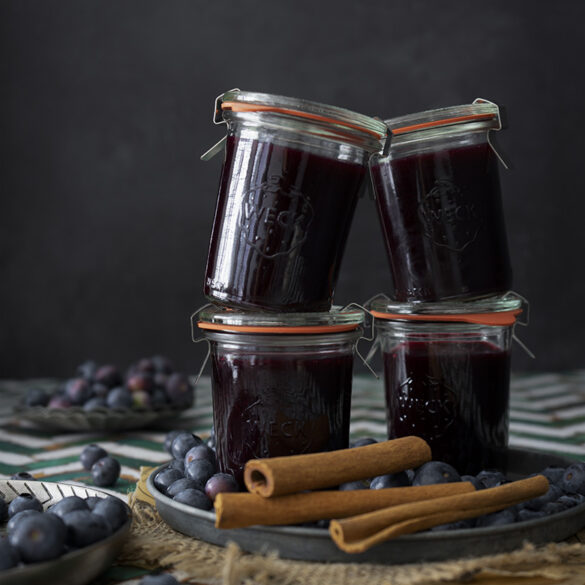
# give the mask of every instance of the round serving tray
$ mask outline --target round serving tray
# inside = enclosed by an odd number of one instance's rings
[[[155,499],[158,512],[167,524],[181,533],[218,545],[225,545],[229,542],[235,542],[246,552],[264,553],[275,550],[281,558],[325,562],[365,562],[383,564],[399,564],[426,561],[434,561],[507,552],[522,546],[525,541],[537,544],[564,540],[585,527],[585,503],[556,514],[519,523],[491,527],[429,532],[403,536],[390,540],[359,554],[348,554],[339,549],[332,540],[327,529],[300,527],[255,526],[246,528],[224,530],[215,528],[215,514],[193,508],[175,501],[159,492],[154,486],[153,479],[157,472],[166,466],[161,466],[150,475],[147,481],[148,489]],[[507,475],[511,480],[539,472],[551,465],[568,466],[572,461],[557,456],[522,450],[509,449],[507,460]]]
[[[18,566],[14,568],[0,571],[0,585],[45,585],[49,584],[70,585],[86,585],[110,567],[119,552],[130,531],[131,519],[113,534],[106,538],[89,546],[67,553],[57,559],[51,561]],[[62,483],[19,480],[0,480],[0,496],[9,502],[21,493],[29,493],[37,497],[45,509],[67,496],[76,495],[83,498],[92,496],[107,497],[107,493],[96,489]]]

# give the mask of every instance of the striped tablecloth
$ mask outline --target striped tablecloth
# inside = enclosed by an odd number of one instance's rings
[[[117,493],[122,494],[133,491],[141,466],[155,466],[167,461],[169,457],[162,447],[166,432],[174,428],[185,428],[203,436],[208,434],[212,423],[211,390],[209,377],[202,377],[197,384],[194,406],[175,420],[162,422],[155,428],[119,433],[50,433],[35,429],[18,420],[12,409],[27,388],[37,381],[0,381],[0,478],[6,478],[19,471],[29,471],[37,477],[50,481],[65,481],[91,484],[91,477],[80,465],[79,456],[86,444],[97,442],[122,463],[121,477],[114,488]],[[564,373],[547,373],[512,377],[510,422],[510,446],[541,451],[578,459],[585,459],[585,370]],[[386,428],[382,380],[374,377],[359,376],[354,379],[351,425],[351,437],[370,436],[381,439],[385,438]],[[98,583],[134,583],[144,571],[127,568],[113,567]]]

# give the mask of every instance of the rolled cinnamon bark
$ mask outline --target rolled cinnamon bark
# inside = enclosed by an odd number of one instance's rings
[[[419,466],[431,459],[431,448],[421,437],[409,436],[360,447],[317,453],[251,460],[246,463],[244,470],[244,481],[249,491],[265,497],[278,496],[302,491],[332,487],[350,481],[368,478],[389,473],[394,473]]]
[[[375,490],[369,489],[346,491],[319,491],[293,494],[270,498],[265,498],[256,494],[244,493],[219,493],[214,502],[216,514],[215,527],[224,529],[239,528],[254,525],[287,525],[333,518],[343,518],[379,509],[411,502],[474,491],[474,486],[469,482],[457,482],[436,485],[389,488]]]
[[[374,545],[398,536],[415,532],[443,524],[495,512],[546,493],[549,488],[548,480],[542,474],[483,490],[386,508],[340,520],[333,520],[330,524],[330,535],[339,548],[349,553],[361,553]]]

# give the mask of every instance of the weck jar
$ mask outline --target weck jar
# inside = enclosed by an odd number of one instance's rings
[[[243,466],[250,459],[334,450],[348,447],[353,365],[356,344],[361,335],[365,312],[358,310],[343,310],[335,308],[327,312],[301,313],[262,313],[240,312],[213,306],[201,310],[197,323],[210,347],[213,414],[217,459],[221,471],[233,474],[243,487]]]
[[[331,306],[341,260],[358,198],[364,187],[368,172],[367,163],[372,153],[380,150],[387,132],[386,126],[379,120],[343,109],[304,100],[259,93],[234,90],[221,95],[216,102],[216,122],[227,124],[224,161],[209,247],[203,294],[214,303],[242,309],[282,312],[328,311]]]
[[[499,177],[499,158],[490,141],[490,133],[501,128],[500,108],[482,99],[471,104],[437,109],[385,120],[391,132],[384,152],[372,157],[370,167],[378,211],[394,284],[393,299],[402,302],[418,301],[425,302],[459,298],[466,299],[505,293],[511,289],[512,279]]]
[[[468,302],[420,303],[396,303],[383,298],[371,302],[371,312],[375,319],[376,341],[381,349],[383,367],[388,438],[415,435],[424,438],[431,447],[433,459],[450,463],[462,474],[474,474],[482,470],[504,465],[508,438],[511,347],[515,323],[522,309],[522,301],[514,296],[506,295]]]

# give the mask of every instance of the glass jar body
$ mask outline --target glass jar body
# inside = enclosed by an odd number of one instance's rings
[[[474,298],[505,292],[511,289],[512,277],[499,180],[498,159],[487,139],[487,130],[480,128],[466,131],[464,126],[457,132],[451,129],[443,135],[437,130],[427,139],[410,136],[395,139],[387,156],[373,156],[371,171],[379,215],[394,283],[394,298],[398,301],[436,301],[459,298]]]
[[[349,332],[315,335],[257,334],[205,331],[210,347],[212,373],[213,417],[216,441],[216,452],[220,470],[234,475],[243,487],[243,467],[248,459],[291,455],[339,449],[348,447],[354,348],[361,331],[356,330]]]
[[[502,464],[508,440],[510,363],[513,327],[459,323],[443,323],[376,320],[377,333],[382,352],[388,433],[389,439],[409,435],[421,436],[430,444],[434,460],[447,461],[462,474],[474,474],[481,470]]]
[[[295,129],[279,127],[278,122],[232,114],[229,120],[225,155],[209,248],[203,294],[214,303],[246,309],[282,312],[303,311],[324,311],[330,309],[342,257],[357,201],[366,178],[368,153],[360,147],[321,137],[314,137],[302,131],[302,124]]]

